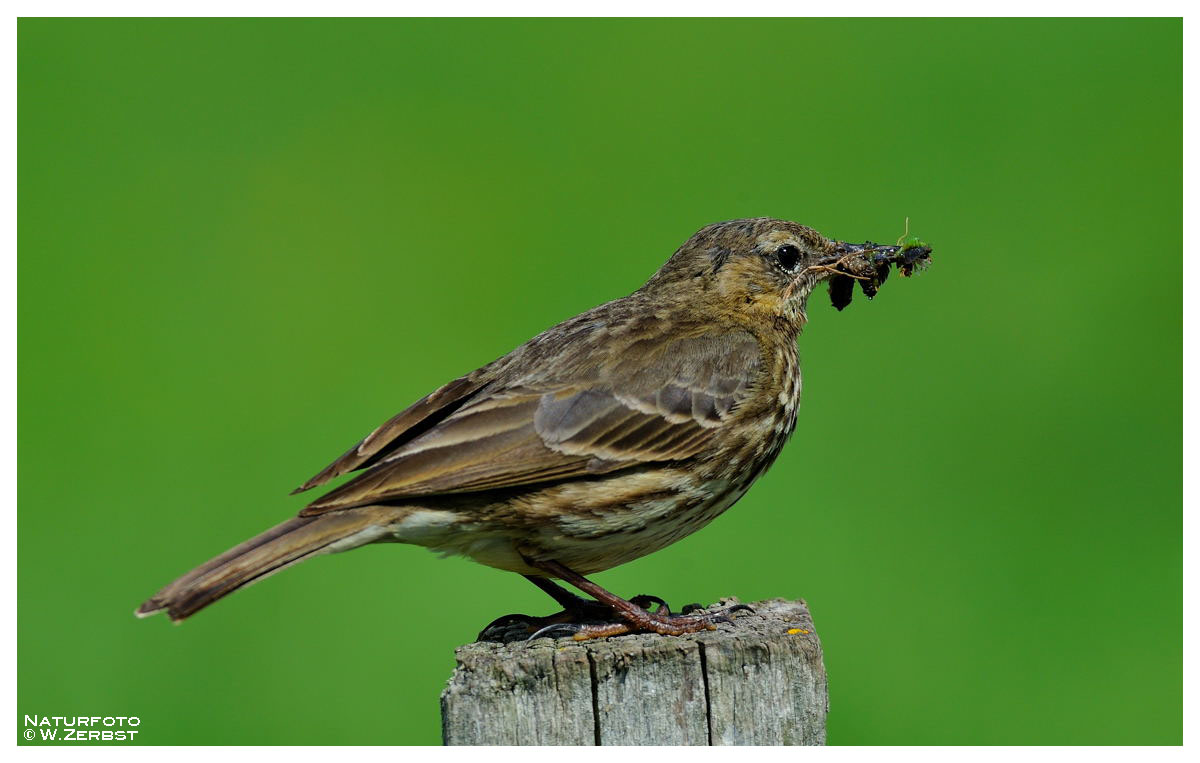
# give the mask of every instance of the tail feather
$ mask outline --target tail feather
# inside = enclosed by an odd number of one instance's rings
[[[317,555],[351,549],[380,539],[388,534],[387,528],[407,514],[403,509],[387,507],[364,507],[312,517],[299,517],[288,520],[235,547],[177,579],[141,605],[135,613],[139,617],[145,617],[164,610],[173,621],[180,621],[237,589],[261,580],[281,570]]]

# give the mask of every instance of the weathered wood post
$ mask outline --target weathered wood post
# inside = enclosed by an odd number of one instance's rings
[[[566,638],[510,643],[473,643],[456,649],[457,665],[441,698],[444,743],[457,745],[824,745],[828,695],[822,650],[805,602],[774,599],[751,604],[755,614],[739,613],[735,624],[721,624],[717,630],[675,638],[641,634],[578,642]]]

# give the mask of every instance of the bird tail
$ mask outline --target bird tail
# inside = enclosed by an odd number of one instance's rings
[[[237,589],[263,579],[285,568],[318,555],[352,549],[388,537],[388,527],[403,518],[407,511],[397,507],[364,507],[309,517],[298,517],[284,522],[212,559],[171,583],[141,605],[134,613],[141,618],[164,610],[173,621],[181,621]]]

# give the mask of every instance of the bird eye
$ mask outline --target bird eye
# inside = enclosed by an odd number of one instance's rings
[[[801,258],[801,251],[794,245],[789,244],[780,247],[775,253],[778,260],[779,264],[784,270],[791,271],[795,270]]]

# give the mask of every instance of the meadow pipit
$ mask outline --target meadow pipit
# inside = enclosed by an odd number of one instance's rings
[[[929,247],[849,244],[828,239],[808,226],[760,217],[707,225],[682,245],[648,282],[630,295],[594,308],[547,330],[506,355],[440,388],[390,419],[298,489],[304,491],[351,472],[363,473],[309,503],[298,515],[219,556],[173,582],[139,607],[142,616],[165,610],[173,620],[182,620],[232,591],[310,557],[379,542],[416,544],[526,576],[558,601],[565,612],[549,618],[528,618],[527,628],[585,638],[634,631],[680,634],[710,628],[729,612],[673,613],[656,597],[619,598],[583,577],[652,553],[702,528],[736,502],[776,458],[794,428],[801,383],[795,341],[806,322],[806,301],[818,282],[833,278],[835,303],[842,308],[855,281],[871,297],[894,263],[906,274],[929,257]],[[587,602],[550,581],[563,580],[595,598]]]

